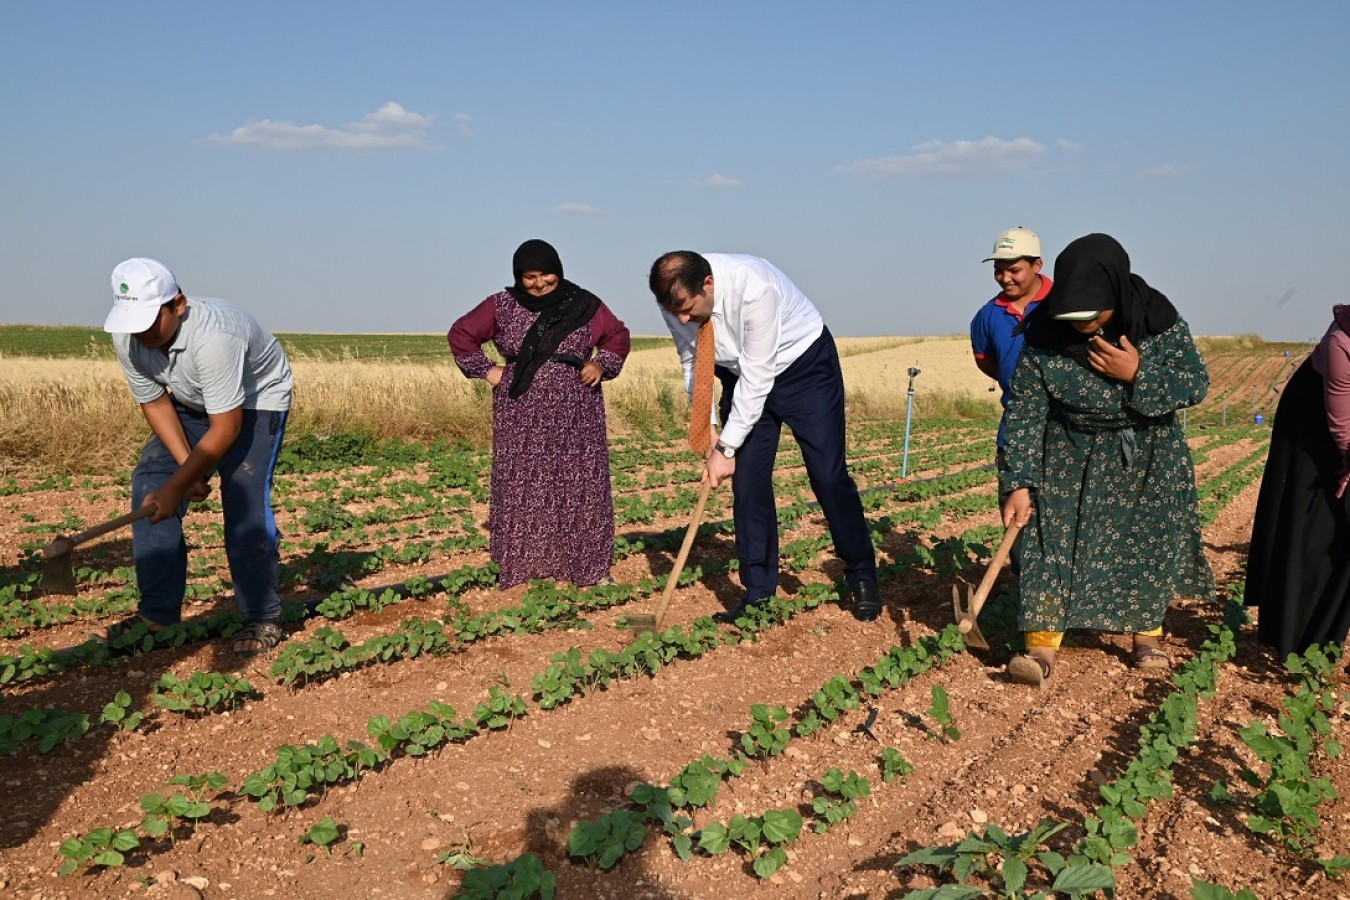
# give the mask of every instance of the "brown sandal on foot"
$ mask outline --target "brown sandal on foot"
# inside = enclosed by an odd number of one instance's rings
[[[1156,644],[1136,644],[1132,650],[1130,658],[1132,666],[1137,669],[1156,670],[1170,670],[1172,665],[1169,656]]]
[[[1010,679],[1013,683],[1031,686],[1043,691],[1051,673],[1052,665],[1048,661],[1026,654],[1017,654],[1010,660],[1007,669]]]
[[[114,647],[126,636],[131,633],[139,626],[144,626],[152,634],[160,630],[162,626],[157,625],[137,614],[128,617],[102,629],[91,630],[88,634],[89,639],[99,642],[110,648]]]

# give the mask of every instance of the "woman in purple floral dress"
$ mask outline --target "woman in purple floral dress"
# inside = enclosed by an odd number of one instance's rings
[[[619,375],[630,348],[629,331],[597,297],[563,278],[563,267],[555,248],[540,239],[523,243],[512,258],[515,284],[489,297],[453,324],[447,336],[458,366],[468,378],[485,378],[493,387],[493,457],[489,527],[491,558],[500,566],[499,584],[505,588],[537,577],[591,586],[609,577],[614,545],[614,519],[611,493],[605,408],[600,384]],[[495,365],[481,349],[491,340],[507,364]]]

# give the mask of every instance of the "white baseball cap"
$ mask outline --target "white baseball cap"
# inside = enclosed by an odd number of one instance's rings
[[[120,263],[112,272],[113,307],[105,320],[104,327],[106,332],[137,334],[146,330],[155,322],[160,307],[176,298],[180,291],[174,275],[166,266],[156,260],[147,258],[133,258]]]
[[[986,262],[1000,260],[1012,260],[1024,258],[1041,258],[1040,240],[1036,233],[1024,227],[1019,226],[1002,232],[997,238],[990,256],[982,261]]]

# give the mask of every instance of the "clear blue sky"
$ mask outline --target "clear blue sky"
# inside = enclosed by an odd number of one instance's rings
[[[638,3],[51,2],[6,4],[0,90],[0,323],[100,324],[111,300],[108,273],[124,257],[147,254],[168,263],[188,293],[232,299],[276,331],[436,331],[510,280],[510,255],[521,240],[541,236],[559,248],[568,276],[603,297],[637,334],[663,330],[644,281],[652,258],[671,248],[762,254],[795,278],[839,335],[962,333],[977,305],[997,292],[986,257],[999,230],[1021,224],[1040,232],[1048,267],[1067,241],[1094,230],[1114,234],[1132,255],[1135,271],[1170,296],[1197,332],[1299,340],[1321,336],[1335,302],[1350,302],[1345,276],[1350,230],[1350,3],[1225,3],[725,2]]]

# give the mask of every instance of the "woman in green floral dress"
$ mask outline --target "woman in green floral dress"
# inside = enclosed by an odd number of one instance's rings
[[[1071,628],[1133,633],[1133,665],[1143,668],[1168,668],[1171,663],[1158,645],[1164,613],[1175,597],[1213,597],[1213,576],[1202,549],[1193,466],[1176,411],[1200,402],[1208,390],[1208,374],[1186,324],[1166,297],[1130,272],[1128,255],[1117,241],[1105,234],[1090,234],[1069,244],[1056,260],[1052,291],[1024,324],[1026,339],[1013,381],[1008,421],[1005,523],[1025,526],[1019,627],[1025,632],[1027,652],[1009,662],[1011,679],[1043,688],[1064,632]]]

